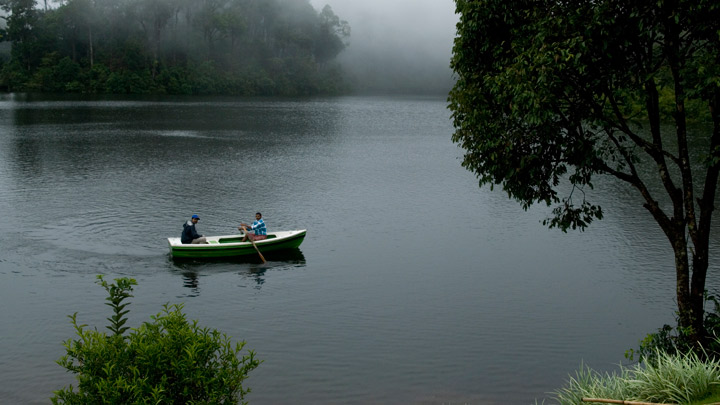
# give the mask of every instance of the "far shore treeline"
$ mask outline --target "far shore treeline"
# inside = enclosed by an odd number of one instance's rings
[[[2,15],[0,22],[0,91],[136,94],[310,95],[339,93],[346,90],[341,69],[335,58],[348,44],[350,27],[327,6],[318,11],[306,0],[0,0]]]

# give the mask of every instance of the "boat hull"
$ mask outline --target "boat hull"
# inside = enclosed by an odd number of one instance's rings
[[[170,253],[173,258],[212,258],[235,257],[251,255],[258,255],[251,242],[241,242],[243,235],[226,235],[224,236],[213,236],[207,237],[209,244],[181,244],[179,238],[168,238]],[[268,239],[255,241],[255,244],[262,253],[288,249],[294,249],[298,248],[305,238],[306,230],[297,230],[293,231],[285,231],[268,233]]]

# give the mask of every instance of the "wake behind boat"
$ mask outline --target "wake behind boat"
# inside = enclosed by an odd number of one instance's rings
[[[174,258],[209,258],[232,257],[258,254],[253,245],[250,241],[242,242],[243,234],[237,235],[206,236],[207,244],[183,244],[179,237],[174,237],[168,238],[171,256]],[[304,239],[307,230],[304,229],[300,230],[296,230],[272,232],[267,232],[267,239],[254,241],[255,245],[260,252],[267,252],[288,249],[293,249],[298,248]]]

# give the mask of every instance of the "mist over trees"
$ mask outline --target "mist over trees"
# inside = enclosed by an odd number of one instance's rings
[[[318,11],[306,0],[51,0],[51,5],[45,0],[0,0],[6,25],[0,32],[0,40],[11,42],[10,52],[1,63],[0,86],[8,91],[111,93],[286,95],[330,94],[345,90],[342,71],[335,59],[347,45],[350,33],[349,24],[338,17],[328,5]]]
[[[355,92],[375,94],[421,94],[446,96],[454,84],[454,75],[449,63],[458,20],[453,0],[395,0],[391,1],[375,0],[311,0],[316,7],[328,3],[352,25],[351,45],[337,57]]]

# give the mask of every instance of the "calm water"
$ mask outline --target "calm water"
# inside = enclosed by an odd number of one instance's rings
[[[640,207],[633,192],[611,182],[600,182],[596,198],[606,205],[606,218],[582,234],[546,230],[539,222],[550,212],[541,206],[526,212],[499,190],[479,189],[473,175],[459,166],[462,153],[450,140],[452,129],[444,98],[358,97],[303,100],[234,99],[54,100],[7,94],[0,97],[0,207],[4,224],[0,236],[0,403],[48,403],[53,391],[74,381],[55,361],[65,353],[61,342],[75,336],[66,315],[78,312],[79,321],[103,329],[109,314],[104,290],[94,283],[97,274],[138,279],[130,312],[132,327],[148,319],[166,303],[184,303],[188,316],[243,341],[265,361],[248,379],[250,404],[378,404],[383,403],[454,404],[531,404],[546,397],[583,363],[597,370],[613,370],[646,333],[674,319],[674,272],[669,246],[648,214]],[[193,213],[200,214],[199,232],[210,235],[234,233],[238,222],[251,220],[261,210],[270,229],[308,228],[308,236],[298,252],[273,258],[264,266],[256,260],[176,264],[168,259],[166,237],[179,235],[182,223]],[[718,287],[718,264],[713,260],[708,286]],[[713,245],[717,253],[720,239],[715,231]]]

